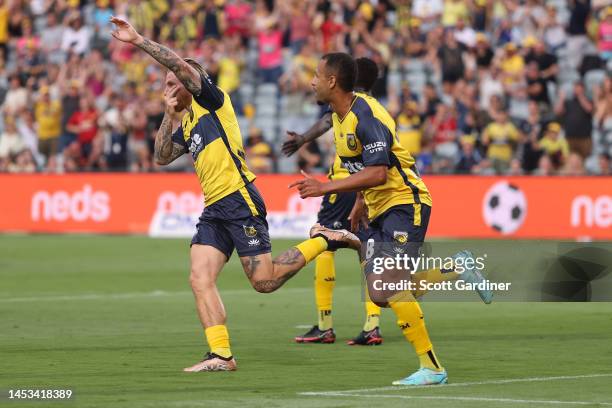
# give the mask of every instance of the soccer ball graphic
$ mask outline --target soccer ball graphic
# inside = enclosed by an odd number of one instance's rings
[[[506,181],[501,181],[494,184],[485,195],[483,203],[483,214],[485,222],[487,225],[505,235],[511,234],[520,228],[524,221],[527,211],[527,201],[525,196],[521,190],[516,186]]]

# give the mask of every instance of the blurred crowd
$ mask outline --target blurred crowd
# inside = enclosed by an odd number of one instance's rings
[[[398,139],[412,152],[422,173],[570,175],[611,174],[612,134],[612,9],[609,0],[276,0],[124,0],[0,0],[0,172],[161,171],[152,159],[153,141],[164,114],[163,91],[164,71],[143,52],[112,39],[109,18],[114,15],[126,18],[143,34],[203,63],[214,81],[230,95],[241,124],[248,162],[256,173],[303,170],[324,172],[334,154],[330,135],[304,147],[291,159],[279,157],[280,145],[287,130],[305,131],[323,109],[314,102],[310,82],[321,54],[337,50],[376,61],[380,76],[371,91],[396,118]],[[188,154],[162,170],[187,171],[191,168]]]

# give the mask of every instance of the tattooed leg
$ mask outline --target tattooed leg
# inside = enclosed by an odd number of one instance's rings
[[[247,277],[256,291],[262,293],[269,293],[278,289],[288,280],[304,267],[306,263],[304,257],[299,250],[295,248],[291,248],[273,260],[270,253],[253,256],[241,257],[240,259]]]

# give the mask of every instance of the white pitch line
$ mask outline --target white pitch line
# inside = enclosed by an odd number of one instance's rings
[[[21,297],[7,298],[0,299],[0,303],[30,302],[51,301],[62,301],[85,300],[110,300],[127,299],[153,297],[159,297],[182,296],[191,293],[186,291],[178,292],[155,291],[151,292],[120,293],[110,294],[92,294],[70,295],[46,296]]]
[[[119,300],[124,299],[147,298],[181,296],[191,296],[191,291],[178,291],[172,292],[157,290],[150,292],[114,293],[108,293],[67,295],[45,296],[19,297],[0,298],[0,303],[36,302],[53,301],[95,300]],[[232,290],[220,290],[221,295],[231,295],[258,294],[254,289],[236,289]],[[311,292],[313,288],[284,288],[281,292],[291,292],[295,293],[302,292]],[[268,295],[260,295],[263,296],[270,296]]]
[[[546,400],[531,400],[521,399],[499,398],[477,397],[441,396],[413,396],[405,395],[373,394],[337,393],[311,393],[308,395],[325,396],[350,397],[373,398],[382,398],[413,399],[440,400],[465,401],[496,402],[504,403],[525,404],[529,404],[580,405],[595,405],[612,406],[612,403],[602,402],[576,401]]]
[[[435,386],[435,389],[451,387],[459,387],[483,385],[508,384],[510,383],[533,382],[542,382],[591,378],[608,377],[612,377],[612,373],[603,373],[601,374],[579,375],[571,376],[534,377],[496,380],[473,382],[453,383]],[[358,393],[382,391],[403,390],[421,390],[426,389],[431,390],[431,387],[422,388],[424,387],[415,388],[411,386],[387,386],[383,387],[358,389],[331,391],[309,392],[302,392],[297,394],[302,395],[315,395],[319,396],[327,394],[332,395],[350,393]]]

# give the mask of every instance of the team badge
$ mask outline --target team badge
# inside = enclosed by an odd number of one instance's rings
[[[408,241],[408,232],[394,231],[394,239],[395,243],[401,245],[405,245]]]
[[[355,134],[347,134],[346,136],[347,144],[348,148],[353,151],[357,150],[357,142]]]
[[[246,236],[249,237],[254,237],[257,235],[257,231],[255,227],[253,226],[249,226],[243,225],[243,228]]]

